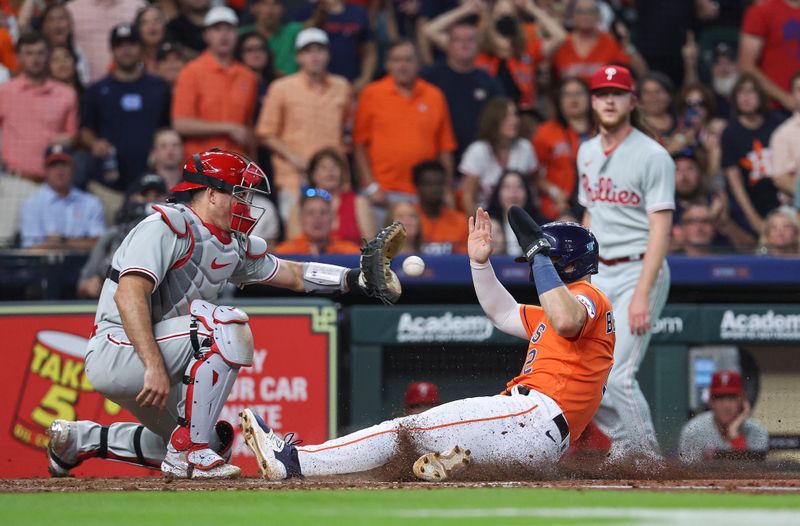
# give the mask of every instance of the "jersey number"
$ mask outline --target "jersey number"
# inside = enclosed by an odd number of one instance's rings
[[[526,360],[523,366],[523,374],[528,374],[532,372],[532,364],[535,359],[537,352],[536,348],[531,347],[527,355]],[[546,329],[546,325],[544,323],[540,323],[537,327],[530,341],[532,345],[533,344],[537,343],[540,339],[543,333]]]

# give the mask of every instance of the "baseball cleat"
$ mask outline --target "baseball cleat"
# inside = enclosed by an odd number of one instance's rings
[[[240,424],[245,444],[252,450],[256,457],[259,469],[263,477],[274,482],[295,476],[302,477],[297,450],[295,446],[298,442],[292,441],[293,433],[288,433],[284,441],[272,431],[261,418],[249,409],[244,409],[240,414]]]
[[[50,438],[47,449],[48,463],[48,471],[52,477],[72,477],[69,471],[80,463],[77,459],[77,445],[75,439],[75,433],[73,427],[73,422],[57,419],[52,422],[49,428],[46,432]]]
[[[413,464],[413,471],[416,477],[425,481],[436,482],[440,482],[448,479],[465,469],[471,461],[471,452],[457,445],[447,453],[429,453],[422,456]]]
[[[170,478],[201,479],[225,479],[236,478],[240,476],[240,469],[236,466],[226,463],[222,457],[210,448],[205,448],[186,451],[177,451],[170,442],[164,461],[161,465],[162,474]]]

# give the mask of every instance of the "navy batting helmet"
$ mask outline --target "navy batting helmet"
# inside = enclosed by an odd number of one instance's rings
[[[571,283],[584,276],[598,273],[599,248],[597,240],[593,233],[582,225],[574,222],[562,221],[556,221],[545,224],[541,227],[543,234],[549,242],[551,247],[549,253],[559,277],[566,283]]]

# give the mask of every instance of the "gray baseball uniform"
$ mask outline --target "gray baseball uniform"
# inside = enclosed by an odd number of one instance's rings
[[[650,333],[640,336],[631,334],[628,316],[629,306],[643,266],[642,256],[646,250],[649,236],[649,214],[664,210],[674,210],[675,166],[667,151],[641,131],[635,129],[612,152],[603,152],[600,135],[580,145],[577,160],[579,180],[579,201],[591,215],[591,229],[598,239],[601,260],[598,275],[593,277],[593,283],[606,293],[613,305],[616,322],[615,364],[608,379],[607,389],[595,420],[612,441],[612,457],[635,453],[658,454],[659,450],[648,404],[639,387],[636,374],[649,344]],[[649,297],[651,320],[657,320],[666,302],[670,280],[669,268],[665,261],[650,292]],[[620,258],[632,258],[625,262],[613,262]]]
[[[140,407],[135,398],[143,387],[144,367],[124,330],[114,297],[118,285],[114,279],[106,279],[99,299],[94,336],[90,340],[85,360],[86,373],[96,390],[134,414],[143,425],[132,423],[114,423],[105,430],[97,423],[86,421],[77,422],[79,459],[95,456],[103,450],[108,457],[158,467],[165,456],[167,440],[182,416],[187,387],[182,381],[194,351],[190,338],[189,303],[198,298],[214,303],[228,280],[237,285],[262,281],[274,275],[278,268],[277,260],[266,252],[266,242],[252,235],[246,248],[234,237],[227,239],[220,233],[215,234],[189,208],[182,205],[157,205],[157,213],[146,218],[129,233],[113,256],[112,267],[121,276],[133,272],[150,276],[156,282],[150,300],[154,335],[161,351],[172,386],[165,411]],[[211,335],[201,324],[198,335],[201,340]]]
[[[716,452],[730,452],[734,450],[732,443],[721,435],[711,410],[698,415],[685,424],[680,435],[679,452],[681,461],[687,463],[701,462],[712,458]],[[769,444],[769,436],[767,431],[761,423],[752,418],[747,418],[742,424],[740,432],[744,438],[746,445],[745,451],[752,452],[767,452]]]

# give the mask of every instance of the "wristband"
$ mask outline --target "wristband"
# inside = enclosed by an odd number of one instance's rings
[[[539,295],[564,285],[549,257],[543,254],[535,254],[532,266],[532,272],[536,286]]]

